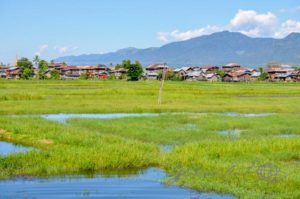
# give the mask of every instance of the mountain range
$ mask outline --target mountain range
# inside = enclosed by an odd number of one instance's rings
[[[282,39],[268,38],[253,38],[237,32],[222,31],[208,35],[196,37],[188,40],[169,43],[160,47],[155,47],[143,49],[132,48],[132,47],[119,50],[115,52],[100,54],[86,54],[75,56],[66,56],[55,59],[56,62],[65,62],[69,64],[76,65],[113,64],[120,63],[123,59],[138,60],[145,66],[154,63],[166,63],[172,67],[177,67],[189,65],[223,65],[230,62],[235,62],[245,66],[257,67],[264,66],[268,63],[272,62],[296,65],[300,65],[300,33],[292,33]]]

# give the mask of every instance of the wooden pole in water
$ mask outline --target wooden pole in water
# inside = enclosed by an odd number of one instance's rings
[[[158,105],[161,105],[162,102],[163,88],[165,76],[166,69],[165,71],[166,63],[164,63],[164,65],[162,73],[162,77],[159,91],[158,101]]]

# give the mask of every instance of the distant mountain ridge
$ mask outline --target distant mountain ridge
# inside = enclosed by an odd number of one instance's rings
[[[138,49],[132,47],[119,50],[115,52],[100,54],[93,54],[74,56],[66,56],[55,59],[58,62],[67,62],[68,64],[79,65],[86,65],[118,63],[125,59],[138,60],[145,66],[152,63],[167,63],[169,66],[176,67],[188,65],[222,65],[231,62],[237,62],[244,66],[259,67],[271,62],[275,62],[296,65],[300,65],[300,33],[291,33],[286,37],[281,39],[269,38],[252,38],[237,32],[232,32],[224,31],[198,37],[183,41],[174,42],[155,48]]]

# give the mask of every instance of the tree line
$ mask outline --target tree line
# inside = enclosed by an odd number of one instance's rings
[[[49,67],[49,63],[45,60],[42,59],[37,55],[33,58],[32,62],[30,59],[23,57],[22,58],[17,60],[16,66],[19,67],[21,75],[21,79],[31,79],[35,77],[35,78],[40,79],[47,79],[47,77],[45,73],[48,71]],[[132,62],[129,60],[123,60],[121,63],[116,65],[115,69],[123,68],[127,70],[126,74],[128,78],[128,80],[133,81],[135,81],[139,80],[143,73],[143,68],[142,64],[138,61]],[[54,69],[50,71],[50,78],[53,79],[60,79],[60,71]],[[80,77],[80,79],[88,79],[88,75],[83,73]],[[37,72],[35,75],[34,72],[34,66],[37,70]],[[50,64],[54,64],[53,60],[52,62],[51,60]]]

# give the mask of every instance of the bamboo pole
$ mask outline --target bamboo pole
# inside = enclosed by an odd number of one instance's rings
[[[158,101],[158,105],[161,105],[162,102],[163,88],[165,77],[166,69],[165,71],[166,67],[165,69],[166,64],[164,64],[164,68],[163,69],[161,82],[159,92]]]

